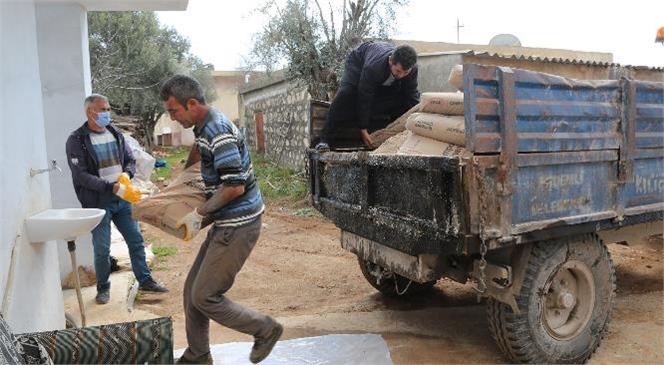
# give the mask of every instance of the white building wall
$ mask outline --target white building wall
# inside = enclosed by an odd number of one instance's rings
[[[193,128],[184,129],[177,121],[171,120],[169,115],[165,112],[160,118],[155,125],[153,137],[153,141],[156,145],[158,140],[158,136],[163,135],[166,131],[170,131],[171,134],[179,134],[180,143],[175,146],[190,146],[194,144],[195,136],[193,132]]]
[[[186,129],[182,128],[181,135],[181,142],[183,146],[191,146],[194,144],[195,140],[195,135],[193,131],[193,127]]]
[[[91,87],[88,43],[87,14],[79,4],[37,4],[36,9],[38,49],[39,55],[53,55],[53,57],[41,57],[39,66],[42,85],[43,112],[45,117],[46,147],[48,161],[55,159],[63,172],[50,173],[52,204],[53,208],[62,208],[81,207],[74,190],[65,150],[65,143],[70,133],[82,125],[86,118],[83,104],[85,97],[91,93]],[[76,256],[78,265],[93,267],[93,255],[91,233],[77,238]],[[70,255],[65,241],[58,241],[60,278],[67,276],[72,270]]]
[[[45,168],[47,164],[46,136],[37,45],[35,6],[32,1],[13,2],[0,2],[1,76],[0,113],[1,117],[0,158],[2,169],[0,176],[0,188],[2,196],[0,216],[0,288],[2,295],[2,314],[16,333],[62,328],[64,324],[64,308],[60,280],[56,242],[34,243],[28,242],[24,224],[25,217],[51,207],[51,197],[48,173],[30,177],[30,168]]]
[[[185,10],[189,0],[0,0],[0,129],[0,168],[0,294],[0,311],[15,333],[60,329],[65,327],[63,298],[60,283],[59,262],[70,269],[68,254],[62,242],[29,243],[24,224],[26,217],[49,208],[78,207],[65,157],[65,142],[68,134],[84,122],[83,99],[91,92],[86,11]],[[91,264],[93,258],[89,235],[84,239],[77,239],[77,255],[80,264]],[[30,169],[46,168],[53,158],[64,171],[30,176]],[[65,253],[59,258],[58,249]]]

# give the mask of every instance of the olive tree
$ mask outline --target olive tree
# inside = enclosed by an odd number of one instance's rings
[[[256,10],[269,16],[270,20],[261,31],[253,36],[251,49],[245,59],[245,68],[252,69],[259,67],[264,68],[269,74],[284,61],[286,78],[301,86],[305,86],[313,99],[328,100],[338,87],[338,80],[343,68],[345,57],[352,48],[368,38],[388,40],[396,28],[396,10],[408,4],[408,0],[332,0],[325,2],[318,0],[270,0]]]
[[[140,136],[147,148],[151,148],[153,129],[164,111],[159,95],[161,84],[172,75],[179,73],[188,74],[198,79],[206,92],[206,97],[210,102],[216,98],[211,73],[211,65],[206,65],[197,57],[189,52],[190,42],[171,27],[162,27],[153,12],[131,11],[133,12],[89,12],[88,18],[91,77],[93,92],[107,95],[116,114],[130,116],[138,121]]]

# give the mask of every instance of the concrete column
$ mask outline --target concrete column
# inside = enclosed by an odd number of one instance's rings
[[[86,119],[83,106],[84,98],[91,93],[91,84],[87,20],[87,12],[81,5],[69,3],[50,4],[46,3],[36,3],[36,14],[39,67],[41,76],[44,123],[46,134],[46,148],[48,161],[55,159],[62,172],[50,172],[50,179],[52,203],[53,208],[81,207],[74,191],[65,151],[65,144],[69,134],[83,124]],[[77,238],[77,260],[79,265],[93,266],[91,234]],[[71,271],[70,258],[64,241],[58,241],[61,278]]]
[[[47,158],[46,145],[47,136],[44,127],[46,120],[43,113],[37,44],[35,7],[33,1],[0,1],[0,120],[3,131],[0,135],[0,165],[4,169],[0,181],[0,291],[1,303],[0,310],[15,333],[20,333],[64,328],[64,310],[62,294],[60,287],[57,246],[55,242],[31,243],[25,230],[25,217],[51,207],[48,174],[30,176],[30,169],[45,167]]]

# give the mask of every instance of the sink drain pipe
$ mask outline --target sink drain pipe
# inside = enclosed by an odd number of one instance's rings
[[[74,240],[67,240],[68,248],[69,252],[73,270],[73,276],[75,284],[77,297],[81,316],[81,321],[82,327],[86,327],[86,321],[85,308],[83,303],[80,283],[79,276],[78,268],[76,256],[76,244]]]

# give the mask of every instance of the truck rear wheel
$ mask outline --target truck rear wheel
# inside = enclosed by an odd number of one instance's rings
[[[490,330],[500,349],[512,362],[529,363],[585,363],[596,350],[608,328],[615,291],[615,271],[607,248],[595,233],[571,238],[536,243],[532,248],[521,289],[516,301],[521,313],[515,314],[510,306],[490,298],[487,301],[487,313]]]
[[[359,266],[365,279],[376,289],[386,296],[410,296],[420,294],[429,290],[435,285],[436,281],[431,281],[423,283],[418,283],[400,275],[396,274],[389,270],[369,261],[358,257]]]

